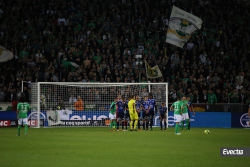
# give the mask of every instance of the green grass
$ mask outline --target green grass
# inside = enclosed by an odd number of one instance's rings
[[[174,128],[168,128],[167,131],[159,131],[159,128],[154,128],[154,131],[130,132],[110,132],[108,128],[76,128],[42,128],[38,129],[28,128],[28,136],[24,136],[24,128],[21,129],[21,137],[16,137],[17,128],[0,128],[0,167],[28,167],[32,166],[37,167],[57,166],[64,167],[82,166],[87,167],[91,166],[110,167],[114,166],[125,167],[131,166],[142,167],[158,167],[167,166],[180,167],[209,166],[213,167],[246,166],[249,162],[249,158],[239,157],[220,157],[220,147],[250,147],[249,136],[250,138],[250,129],[233,129],[209,128],[211,134],[207,135],[203,133],[206,128],[192,128],[191,132],[183,131],[181,136],[174,135]]]

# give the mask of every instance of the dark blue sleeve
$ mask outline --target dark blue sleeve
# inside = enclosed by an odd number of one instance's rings
[[[154,102],[155,112],[157,112],[157,107],[155,99]]]

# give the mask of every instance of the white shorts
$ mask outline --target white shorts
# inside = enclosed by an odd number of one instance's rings
[[[116,119],[116,114],[111,114],[110,112],[109,116],[110,120]]]
[[[22,125],[22,122],[24,124],[28,124],[28,119],[26,118],[19,118],[18,123],[20,125]]]
[[[182,120],[190,119],[189,118],[189,117],[188,113],[183,113],[182,116]]]
[[[174,122],[181,122],[182,116],[180,115],[174,115]]]

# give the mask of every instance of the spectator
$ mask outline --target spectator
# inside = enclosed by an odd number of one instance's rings
[[[77,98],[76,104],[75,102],[74,106],[76,109],[76,111],[83,111],[83,103],[79,95]]]
[[[214,94],[212,90],[209,90],[208,99],[208,103],[211,104],[217,104],[217,98],[215,94]]]
[[[12,106],[11,104],[12,108],[12,111],[17,111],[17,107],[18,103],[17,102],[14,98],[12,101]]]
[[[187,50],[190,51],[193,49],[194,45],[193,41],[192,43],[192,38],[187,45]]]
[[[61,110],[65,110],[65,102],[64,104],[63,99],[60,99],[58,104],[57,105],[57,109]]]
[[[217,103],[223,103],[224,99],[223,98],[223,94],[222,94],[220,89],[217,89],[216,91]]]
[[[13,52],[15,59],[2,64],[0,85],[2,100],[12,102],[9,96],[12,90],[3,88],[11,82],[11,87],[20,90],[20,80],[15,79],[20,77],[24,80],[31,78],[31,82],[39,82],[50,81],[63,82],[67,81],[72,82],[88,82],[92,81],[101,82],[125,82],[139,82],[139,69],[134,55],[139,54],[153,66],[157,63],[162,72],[165,83],[170,79],[175,92],[179,91],[181,87],[185,89],[183,93],[194,95],[194,101],[201,102],[205,101],[203,91],[209,89],[216,90],[221,88],[221,93],[235,88],[239,90],[248,90],[250,77],[249,64],[250,59],[248,34],[249,30],[235,31],[235,18],[223,16],[223,26],[219,25],[221,17],[213,17],[214,13],[221,13],[222,8],[217,8],[218,4],[223,4],[224,9],[230,9],[226,13],[232,13],[238,17],[237,27],[246,27],[247,21],[244,19],[250,17],[250,13],[245,12],[249,6],[243,1],[238,1],[232,5],[221,0],[213,1],[202,1],[191,7],[183,5],[182,1],[174,1],[176,6],[188,12],[192,12],[203,20],[202,28],[194,34],[182,49],[166,43],[167,28],[169,24],[168,20],[172,6],[164,1],[143,1],[143,8],[148,9],[145,13],[140,13],[141,4],[132,2],[129,5],[130,10],[123,6],[128,4],[124,1],[110,0],[108,5],[115,11],[126,14],[122,15],[115,13],[113,17],[102,9],[106,4],[93,6],[90,12],[86,5],[94,3],[88,0],[77,3],[53,2],[47,5],[47,1],[39,1],[31,0],[32,7],[24,15],[25,5],[8,3],[1,5],[0,18],[17,17],[19,18],[10,22],[6,19],[2,20],[0,27],[2,45]],[[80,66],[77,68],[72,68],[63,64],[62,60],[73,62]],[[188,83],[188,87],[178,83],[183,80]],[[146,81],[145,69],[141,76]],[[70,100],[65,91],[65,101]],[[8,27],[19,29],[15,34],[14,30]],[[92,92],[91,96],[95,97],[96,92]],[[192,88],[190,93],[187,89]],[[156,82],[162,80],[158,78]],[[210,22],[213,24],[204,24]]]
[[[207,98],[208,94],[207,96],[207,90],[204,89],[202,92],[203,93],[199,96],[202,97],[200,99],[200,103],[207,103],[208,101],[208,96]]]
[[[77,100],[74,96],[72,93],[69,99],[69,104],[73,104],[77,102]]]
[[[235,88],[231,94],[231,98],[230,96],[231,101],[229,102],[234,103],[239,103],[239,97],[236,89]]]
[[[239,90],[239,102],[243,104],[246,104],[246,99],[247,97],[245,95],[244,90]]]
[[[206,63],[206,60],[207,56],[206,51],[203,51],[202,55],[201,53],[199,57],[201,61],[201,63],[204,63],[202,64]]]

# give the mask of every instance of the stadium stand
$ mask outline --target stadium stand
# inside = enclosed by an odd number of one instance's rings
[[[0,44],[14,53],[14,59],[6,63],[2,63],[0,67],[0,102],[11,102],[21,93],[21,81],[29,81],[23,84],[26,100],[30,101],[31,82],[139,82],[139,75],[141,69],[142,82],[147,82],[143,61],[142,69],[139,68],[135,55],[141,54],[143,60],[147,60],[150,66],[158,65],[163,75],[162,78],[150,80],[152,82],[169,82],[169,101],[172,102],[176,100],[177,95],[184,95],[190,96],[193,103],[207,103],[209,94],[217,97],[217,103],[250,103],[250,91],[249,82],[250,78],[249,59],[250,54],[249,35],[250,31],[247,20],[250,16],[249,2],[240,0],[194,0],[190,1],[182,0],[91,0],[30,0],[8,1],[0,0]],[[165,42],[171,10],[173,5],[195,15],[203,20],[202,29],[194,34],[188,43],[181,49]]]

